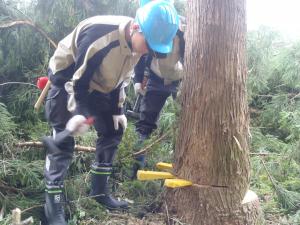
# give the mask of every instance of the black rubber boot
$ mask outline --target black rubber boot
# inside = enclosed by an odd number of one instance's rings
[[[132,180],[137,179],[137,171],[141,169],[144,169],[145,165],[145,156],[144,154],[142,155],[136,156],[135,161],[132,167],[132,171],[131,178]]]
[[[94,198],[97,202],[101,204],[107,208],[112,210],[119,209],[124,209],[128,208],[128,203],[124,201],[119,201],[114,198],[109,194],[108,187],[108,180],[111,174],[112,170],[111,164],[105,163],[101,163],[103,164],[93,165],[92,167],[91,174],[91,189],[90,196]]]
[[[65,219],[64,207],[65,200],[62,189],[47,189],[45,193],[45,198],[46,202],[44,206],[45,215],[47,220],[47,224],[50,225],[67,225],[67,223]]]
[[[145,166],[146,156],[145,154],[142,154],[135,157],[135,160],[132,167],[132,171],[130,177],[132,180],[137,179],[137,171],[141,169],[144,169]],[[143,134],[142,134],[138,132],[138,140],[135,145],[134,147],[134,151],[139,151],[143,146],[145,140],[149,138],[149,135]]]

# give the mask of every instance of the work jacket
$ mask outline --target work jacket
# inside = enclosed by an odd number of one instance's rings
[[[173,41],[173,45],[171,53],[167,54],[165,58],[154,58],[147,54],[140,58],[140,59],[134,70],[135,75],[133,80],[137,83],[142,83],[147,67],[149,70],[149,77],[151,80],[151,76],[158,77],[162,79],[166,85],[178,80],[182,79],[183,73],[183,63],[185,43],[184,38],[184,33],[180,30],[178,30],[176,35]]]
[[[130,25],[132,18],[123,16],[95,16],[82,21],[69,35],[59,42],[58,47],[50,60],[49,67],[49,75],[51,82],[55,85],[61,86],[68,82],[69,86],[73,86],[74,97],[77,106],[85,107],[88,94],[93,91],[97,91],[111,95],[113,107],[113,114],[122,114],[122,105],[125,99],[123,89],[129,82],[130,76],[130,72],[138,61],[141,54],[134,54],[131,49],[125,38],[125,27]],[[72,91],[69,87],[68,93],[72,95]]]

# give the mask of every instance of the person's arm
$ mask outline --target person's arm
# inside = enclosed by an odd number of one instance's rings
[[[184,63],[184,58],[185,46],[184,33],[182,31],[178,30],[176,35],[178,36],[179,40],[179,45],[180,57],[180,61],[183,65]]]
[[[124,90],[124,86],[123,88],[121,83],[119,86],[110,93],[112,102],[112,114],[115,115],[120,115],[124,114],[123,104],[121,98],[122,98],[121,94],[122,95]],[[125,96],[124,97],[125,99]]]
[[[144,74],[146,67],[146,63],[147,55],[143,55],[138,62],[134,68],[134,83],[142,83],[144,78]]]

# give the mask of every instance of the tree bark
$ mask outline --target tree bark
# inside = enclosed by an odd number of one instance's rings
[[[259,204],[257,197],[243,204],[242,201],[249,187],[250,175],[249,150],[248,145],[249,119],[246,95],[246,64],[245,47],[246,39],[245,0],[192,0],[188,1],[185,61],[185,76],[183,82],[181,99],[182,107],[178,136],[175,153],[175,164],[174,173],[180,178],[192,181],[195,184],[225,186],[228,188],[200,188],[196,186],[172,190],[167,191],[168,207],[187,223],[195,225],[232,225],[263,224],[258,222]]]

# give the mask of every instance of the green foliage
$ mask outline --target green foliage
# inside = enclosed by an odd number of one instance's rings
[[[278,200],[282,207],[287,210],[291,212],[295,211],[300,209],[300,193],[286,190],[286,189],[279,185],[276,186],[276,191],[278,198]]]
[[[136,144],[138,140],[137,134],[135,132],[135,128],[132,123],[129,123],[124,135],[123,136],[121,144],[119,146],[118,153],[114,162],[116,170],[115,176],[119,176],[119,179],[124,180],[127,176],[127,178],[130,177],[131,169],[132,166],[134,161],[132,157],[132,153],[140,149],[136,149]]]
[[[94,200],[88,197],[87,195],[89,192],[89,173],[81,173],[67,179],[65,183],[65,187],[66,195],[68,199],[70,204],[69,203],[70,209],[66,212],[68,212],[70,219],[69,224],[77,224],[83,221],[88,219],[103,220],[106,216],[105,209]]]
[[[289,221],[291,225],[292,224],[300,224],[300,210],[298,210],[295,215],[291,217]]]
[[[4,171],[0,174],[0,179],[5,182],[8,183],[17,188],[20,188],[37,189],[37,187],[42,187],[43,170],[42,172],[42,170],[44,162],[40,160],[41,161],[28,162],[21,160],[8,160],[10,161],[3,160],[1,164],[0,165],[0,171]]]
[[[8,108],[9,110],[15,113],[15,118],[19,123],[25,120],[32,122],[37,122],[36,119],[36,115],[33,110],[34,101],[37,96],[38,93],[33,88],[24,86],[18,87],[20,88],[10,90],[8,94],[6,99],[8,103],[7,102]],[[35,94],[32,93],[35,92]]]
[[[17,207],[22,209],[26,209],[40,204],[42,201],[42,193],[44,188],[42,170],[43,172],[43,166],[44,161],[40,161],[28,162],[21,160],[9,159],[11,160],[6,159],[1,161],[0,166],[0,203],[2,210],[6,213]],[[36,209],[33,211],[28,212],[30,216],[34,215],[34,216],[38,217],[41,213]],[[9,216],[5,217],[4,221],[9,221]],[[29,215],[26,212],[24,215],[25,216]]]
[[[4,225],[11,225],[12,221],[12,218],[10,213],[9,215],[7,215],[4,219],[0,220],[1,224]]]
[[[278,34],[265,27],[261,27],[258,31],[248,33],[247,40],[248,67],[248,72],[249,76],[248,81],[248,87],[249,95],[250,99],[261,93],[264,93],[268,91],[268,85],[267,80],[271,74],[271,70],[270,66],[271,62],[271,58],[275,53],[277,49],[273,44],[278,42]]]
[[[251,143],[252,152],[261,152],[282,153],[287,152],[290,147],[289,145],[280,140],[274,136],[269,134],[264,135],[259,128],[252,128],[251,131],[252,136]]]
[[[249,34],[248,39],[248,58],[249,78],[248,83],[250,106],[260,110],[261,114],[259,118],[255,118],[254,122],[258,123],[264,133],[268,133],[276,136],[285,141],[295,141],[299,140],[299,99],[297,95],[300,91],[299,86],[299,68],[298,61],[299,43],[288,45],[283,41],[274,32],[263,29],[259,31]]]
[[[283,41],[280,36],[269,30],[263,29],[256,32],[249,33],[248,38],[248,60],[249,76],[248,85],[250,106],[255,113],[251,121],[253,127],[251,130],[252,137],[251,142],[251,151],[269,154],[264,158],[266,169],[263,165],[259,156],[251,158],[252,166],[252,177],[251,186],[260,196],[263,201],[263,208],[267,218],[271,214],[280,214],[284,213],[288,219],[282,221],[280,224],[289,224],[289,221],[297,221],[297,210],[299,210],[300,195],[299,188],[299,176],[300,166],[299,162],[300,148],[299,126],[300,122],[299,117],[299,95],[300,91],[299,86],[299,43],[288,44]]]
[[[273,72],[273,76],[268,79],[270,79],[269,84],[272,88],[276,88],[280,90],[298,93],[300,89],[300,78],[299,74],[300,70],[300,66],[299,62],[300,58],[300,42],[297,42],[290,45],[286,45],[280,50],[280,54],[276,55],[274,58]]]
[[[180,111],[178,102],[173,99],[170,96],[167,100],[166,104],[165,104],[161,115],[159,121],[159,126],[160,132],[166,132],[170,129],[177,129],[177,123]]]
[[[268,154],[264,156],[254,155],[251,159],[252,171],[251,188],[259,194],[267,218],[282,217],[280,224],[299,224],[300,218],[299,202],[300,184],[299,178],[300,170],[300,78],[299,73],[300,43],[286,43],[280,35],[267,28],[262,28],[257,31],[249,33],[247,42],[248,62],[248,96],[250,108],[254,111],[251,120],[251,152]],[[34,148],[22,149],[13,149],[12,144],[17,138],[38,140],[41,136],[51,133],[42,112],[36,114],[32,107],[40,92],[32,86],[14,85],[0,86],[1,99],[0,108],[0,152],[2,157],[0,165],[0,205],[5,208],[5,217],[0,224],[10,224],[9,210],[16,207],[25,209],[42,204],[44,152]],[[158,161],[171,162],[177,133],[177,121],[180,110],[175,102],[169,99],[160,118],[158,130],[142,145],[137,145],[137,136],[134,130],[133,121],[129,120],[129,126],[125,133],[114,164],[114,174],[111,180],[112,190],[117,197],[128,198],[129,202],[134,202],[130,210],[135,216],[142,217],[149,212],[157,212],[162,203],[162,183],[158,181],[141,182],[129,180],[132,165],[134,161],[131,153],[151,145],[147,154],[147,169],[153,169]],[[133,17],[138,6],[136,1],[119,0],[115,1],[103,0],[60,0],[37,0],[31,1],[13,0],[0,0],[0,24],[15,20],[31,20],[45,31],[56,43],[69,33],[81,20],[93,15],[112,14],[128,15]],[[48,61],[54,50],[43,36],[32,27],[21,25],[5,29],[0,29],[0,83],[18,81],[34,84],[39,76],[47,74]],[[87,197],[89,190],[89,170],[94,157],[94,153],[75,153],[66,182],[66,192],[71,202],[71,207],[67,209],[71,224],[96,224],[100,220],[106,220],[110,217],[103,208],[93,200]],[[84,136],[76,138],[78,144],[86,146],[95,146],[96,132],[93,130]],[[180,13],[184,16],[185,0],[176,0],[175,5]],[[35,218],[41,218],[42,206],[26,212],[30,215],[34,214]],[[134,101],[132,86],[128,86],[129,107]],[[153,145],[156,140],[168,132],[169,136]],[[265,163],[266,169],[262,164],[261,156]]]
[[[186,6],[187,0],[175,0],[174,3],[175,7],[178,12],[178,14],[182,16],[186,16]]]
[[[163,190],[162,185],[160,181],[139,181],[135,180],[133,181],[125,181],[122,186],[122,190],[126,192],[127,194],[126,193],[127,198],[133,199],[134,203],[132,206],[131,211],[133,213],[140,217],[141,217],[148,212],[154,212],[158,210],[159,210],[161,203],[162,205],[161,199],[163,194]]]
[[[2,103],[0,101],[0,153],[4,151],[4,150],[8,150],[11,146],[15,139],[14,136],[16,127],[17,127],[13,120],[13,118],[11,114],[7,111],[6,106]]]

